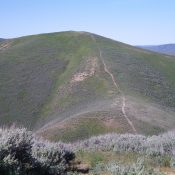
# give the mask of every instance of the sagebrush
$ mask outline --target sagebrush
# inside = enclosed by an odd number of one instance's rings
[[[59,142],[55,143],[44,140],[33,133],[28,131],[24,128],[16,128],[12,127],[8,129],[0,129],[0,175],[38,175],[36,174],[44,175],[64,175],[71,172],[71,163],[75,158],[75,154],[81,150],[86,151],[110,151],[123,153],[124,152],[128,153],[131,152],[140,154],[140,155],[157,157],[160,161],[167,156],[167,159],[162,163],[174,167],[175,167],[175,132],[173,131],[163,134],[156,136],[148,136],[148,137],[140,135],[124,134],[110,134],[93,137],[92,138],[74,143],[66,144]],[[129,166],[121,165],[116,163],[105,166],[106,170],[110,172],[114,170],[116,174],[121,171],[125,173],[125,171],[131,171],[137,172],[138,169],[133,169],[138,167],[137,165]]]
[[[9,129],[1,129],[0,132],[0,174],[3,175],[36,175],[34,174],[49,175],[64,174],[68,171],[69,167],[69,162],[75,158],[74,153],[63,145],[61,142],[57,143],[52,143],[41,139],[36,137],[33,133],[24,129],[11,128]]]

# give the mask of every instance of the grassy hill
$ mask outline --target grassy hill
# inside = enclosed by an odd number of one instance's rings
[[[175,123],[175,80],[174,75],[175,71],[175,57],[162,55],[133,47],[119,42],[96,35],[84,32],[65,32],[28,36],[14,39],[6,40],[0,42],[0,121],[1,125],[9,125],[13,123],[27,127],[36,131],[47,138],[54,140],[72,141],[87,138],[91,136],[109,132],[129,133],[154,134],[172,129]]]

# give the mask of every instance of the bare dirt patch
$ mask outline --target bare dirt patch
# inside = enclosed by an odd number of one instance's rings
[[[121,127],[119,123],[120,122],[118,122],[113,118],[106,118],[106,120],[103,120],[104,125],[108,128],[117,129],[115,128],[120,128]]]
[[[84,81],[85,79],[94,75],[96,71],[96,69],[98,65],[97,61],[97,57],[90,57],[92,58],[88,58],[86,62],[86,65],[84,71],[76,72],[78,73],[74,74],[71,80],[71,83],[74,83]]]
[[[161,171],[162,172],[166,174],[167,175],[174,175],[175,174],[175,170],[171,169],[173,168],[166,167],[164,167],[160,169]]]
[[[1,44],[0,45],[0,51],[3,50],[7,49],[11,46],[12,42],[13,41],[6,41]]]

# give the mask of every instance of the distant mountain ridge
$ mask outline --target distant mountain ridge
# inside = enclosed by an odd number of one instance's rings
[[[138,46],[137,47],[152,51],[165,54],[171,55],[175,55],[175,44],[165,44],[163,45],[152,45]]]

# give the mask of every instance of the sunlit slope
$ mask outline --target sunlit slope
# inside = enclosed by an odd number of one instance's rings
[[[172,57],[161,55],[135,48],[128,45],[104,38],[100,36],[89,34],[95,44],[98,59],[101,63],[101,71],[100,76],[108,81],[108,83],[112,83],[112,87],[108,91],[113,97],[111,101],[106,104],[106,108],[99,107],[97,112],[92,112],[78,113],[71,118],[55,124],[51,123],[50,127],[46,128],[44,135],[49,138],[55,139],[72,140],[79,138],[89,137],[90,135],[108,132],[134,132],[132,128],[128,123],[122,111],[123,107],[122,95],[125,97],[125,104],[124,109],[127,116],[137,130],[137,133],[149,134],[162,132],[173,128],[175,123],[174,107],[175,91],[174,92],[175,79],[173,76],[175,68],[175,59]],[[106,72],[103,64],[103,60],[108,70],[111,73]],[[114,83],[110,73],[115,80],[115,83]],[[117,84],[118,88],[114,85]],[[95,126],[92,129],[91,126]]]
[[[175,80],[174,76],[175,70],[175,57],[162,55],[143,50],[93,34],[82,32],[61,32],[59,33],[45,34],[25,37],[9,40],[5,40],[0,43],[0,120],[2,125],[16,123],[20,125],[24,125],[41,133],[46,137],[53,139],[74,140],[108,132],[125,132],[150,134],[162,132],[173,128],[175,123]]]
[[[120,43],[120,44],[111,40],[109,43],[109,40],[101,37],[96,37],[98,38],[98,42],[100,46],[103,53],[103,57],[105,58],[106,63],[113,73],[118,81],[123,90],[126,93],[133,95],[133,94],[139,94],[140,96],[148,98],[160,104],[170,107],[175,108],[175,79],[174,75],[175,71],[175,57],[166,56],[142,50]]]

